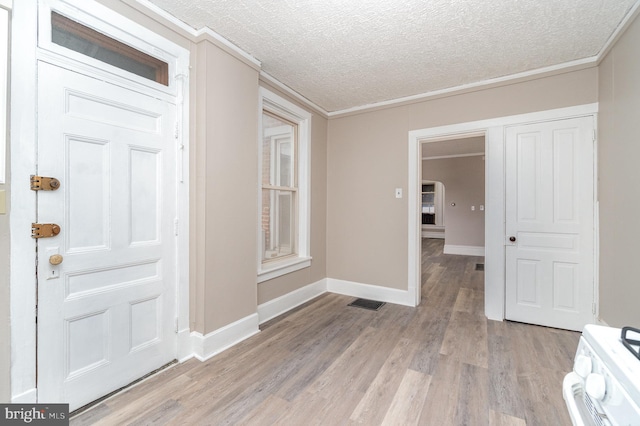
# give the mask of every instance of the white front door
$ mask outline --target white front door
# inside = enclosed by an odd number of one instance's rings
[[[566,329],[581,330],[585,324],[593,322],[594,284],[594,125],[592,116],[534,124],[506,128],[506,319]]]
[[[176,257],[174,227],[176,212],[176,183],[174,133],[176,109],[172,103],[40,61],[38,68],[38,120],[37,175],[56,178],[61,182],[58,190],[37,192],[37,223],[56,223],[61,229],[57,236],[37,239],[38,265],[38,400],[42,402],[68,402],[73,410],[124,386],[176,358]],[[49,262],[61,254],[62,262],[56,267]]]

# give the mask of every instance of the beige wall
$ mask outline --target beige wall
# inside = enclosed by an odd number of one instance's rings
[[[637,52],[640,41],[640,22],[637,18],[600,65],[599,82],[599,94],[600,102],[598,148],[599,203],[600,209],[600,254],[599,285],[600,317],[611,326],[621,326],[628,325],[640,327],[640,276],[637,269],[639,246],[640,224],[638,213],[640,209],[640,176],[638,170],[638,161],[640,157],[640,121],[638,115],[640,108],[640,57]]]
[[[311,154],[311,217],[310,254],[312,258],[311,267],[270,280],[258,284],[258,305],[262,304],[305,286],[326,278],[326,184],[327,156],[326,151],[327,129],[327,119],[321,115],[296,100],[266,81],[261,81],[260,84],[269,90],[283,97],[302,108],[312,113],[311,124],[311,142],[310,146]]]
[[[331,119],[328,127],[327,232],[327,275],[332,278],[407,290],[407,250],[408,244],[407,225],[408,147],[408,132],[412,130],[597,102],[597,68],[582,70],[525,82],[370,112]],[[406,195],[401,199],[396,199],[393,192],[396,187],[403,187]]]
[[[485,190],[484,157],[480,156],[464,157],[428,160],[422,161],[422,172],[423,180],[441,181],[445,187],[444,217],[445,223],[445,244],[450,245],[484,247],[484,211],[480,211],[480,206],[485,204],[484,194]],[[471,206],[475,206],[475,210],[471,211]],[[455,202],[455,206],[450,205]]]
[[[192,281],[193,302],[191,307],[194,330],[205,334],[255,313],[257,308],[256,265],[257,241],[256,225],[258,206],[257,196],[258,180],[258,72],[205,40],[199,43],[197,49],[197,73],[195,153],[197,161],[192,171],[196,187],[196,221],[192,225],[191,235],[196,241],[197,249],[195,253],[197,265]]]

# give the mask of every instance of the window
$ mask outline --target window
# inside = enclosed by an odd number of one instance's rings
[[[309,176],[310,114],[284,99],[261,87],[261,106],[259,149],[261,158],[260,165],[260,178],[259,246],[258,283],[309,266],[311,262],[309,244]]]
[[[276,260],[296,253],[295,235],[296,231],[297,180],[296,176],[297,138],[297,125],[286,121],[270,113],[265,111],[262,116],[263,141],[262,146],[263,163],[262,174],[262,206],[263,256],[263,261]]]
[[[168,86],[168,64],[165,62],[144,53],[57,13],[51,12],[52,42],[82,54],[156,82]]]
[[[421,204],[420,208],[421,212],[421,223],[424,229],[428,229],[431,231],[440,228],[444,229],[445,222],[444,211],[445,187],[441,182],[435,181],[423,181],[421,187]]]
[[[422,184],[422,224],[436,224],[435,205],[435,184]]]

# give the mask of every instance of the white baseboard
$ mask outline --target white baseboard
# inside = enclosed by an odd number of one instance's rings
[[[327,291],[334,293],[373,300],[380,301],[408,306],[415,306],[414,302],[415,296],[411,294],[406,290],[401,290],[378,286],[335,279],[327,278]]]
[[[259,325],[278,316],[306,302],[327,292],[327,279],[323,279],[291,292],[258,306]]]
[[[258,333],[260,324],[286,312],[314,298],[327,292],[409,306],[414,306],[415,295],[409,294],[409,291],[341,280],[326,278],[258,306],[258,312],[212,332],[205,336],[198,332],[179,331],[178,340],[178,358],[181,363],[193,357],[201,361],[205,361],[213,356]]]
[[[449,245],[445,244],[443,252],[446,254],[462,255],[471,256],[485,256],[485,248],[482,246],[471,246],[453,245]]]
[[[38,389],[34,388],[15,396],[12,396],[11,403],[18,404],[28,404],[37,402],[37,390]]]
[[[252,336],[259,332],[258,323],[258,314],[255,313],[212,332],[205,336],[198,332],[191,332],[192,354],[201,361],[205,361],[217,354]]]
[[[191,332],[189,328],[178,331],[177,353],[176,358],[181,363],[186,361],[194,357],[193,344],[193,340]]]

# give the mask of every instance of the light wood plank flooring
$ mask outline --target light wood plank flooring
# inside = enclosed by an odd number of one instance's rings
[[[236,425],[464,425],[571,425],[561,394],[562,378],[571,368],[580,333],[508,322],[487,321],[483,313],[483,273],[474,269],[484,258],[442,254],[442,240],[423,240],[422,276],[423,303],[417,308],[387,304],[377,312],[347,306],[354,298],[331,294],[326,294],[262,326],[262,332],[204,363],[194,359],[166,370],[73,418],[71,425]]]

